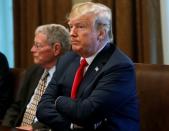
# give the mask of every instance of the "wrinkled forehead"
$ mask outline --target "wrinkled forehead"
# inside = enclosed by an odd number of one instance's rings
[[[69,26],[70,24],[83,23],[87,23],[94,24],[95,20],[95,15],[91,14],[87,14],[78,16],[71,17],[68,21]]]

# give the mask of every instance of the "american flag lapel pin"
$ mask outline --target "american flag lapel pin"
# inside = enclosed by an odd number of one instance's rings
[[[98,67],[95,67],[95,68],[96,73],[99,69]]]

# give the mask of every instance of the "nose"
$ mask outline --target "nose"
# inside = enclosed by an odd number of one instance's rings
[[[77,29],[74,27],[73,26],[70,30],[70,36],[77,36]]]
[[[37,51],[36,50],[36,47],[33,45],[30,51],[33,52]]]

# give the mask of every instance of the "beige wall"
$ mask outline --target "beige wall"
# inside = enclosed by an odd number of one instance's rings
[[[161,0],[160,3],[161,1],[160,5],[161,3],[161,19],[162,23],[161,21],[162,25],[162,36],[163,52],[164,60],[164,64],[169,64],[169,50],[168,52],[169,48],[169,13],[168,15],[169,1],[167,0]]]

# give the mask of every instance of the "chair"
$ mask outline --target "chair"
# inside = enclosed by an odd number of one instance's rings
[[[169,131],[169,65],[146,64],[136,63],[136,71],[137,87],[140,106],[141,128],[141,131]]]
[[[19,90],[20,79],[22,78],[24,71],[24,69],[18,68],[11,68],[10,71],[10,76],[9,74],[10,83],[12,84],[10,84],[13,88],[14,93],[14,97],[15,99]]]
[[[9,72],[8,77],[6,80],[8,81],[8,85],[7,83],[8,88],[7,89],[9,88],[10,92],[12,92],[9,97],[10,100],[8,101],[9,103],[8,102],[9,105],[8,106],[12,105],[11,104],[17,96],[18,91],[19,89],[19,85],[21,77],[24,72],[24,70],[20,68],[11,68]],[[2,121],[0,118],[0,125]]]

